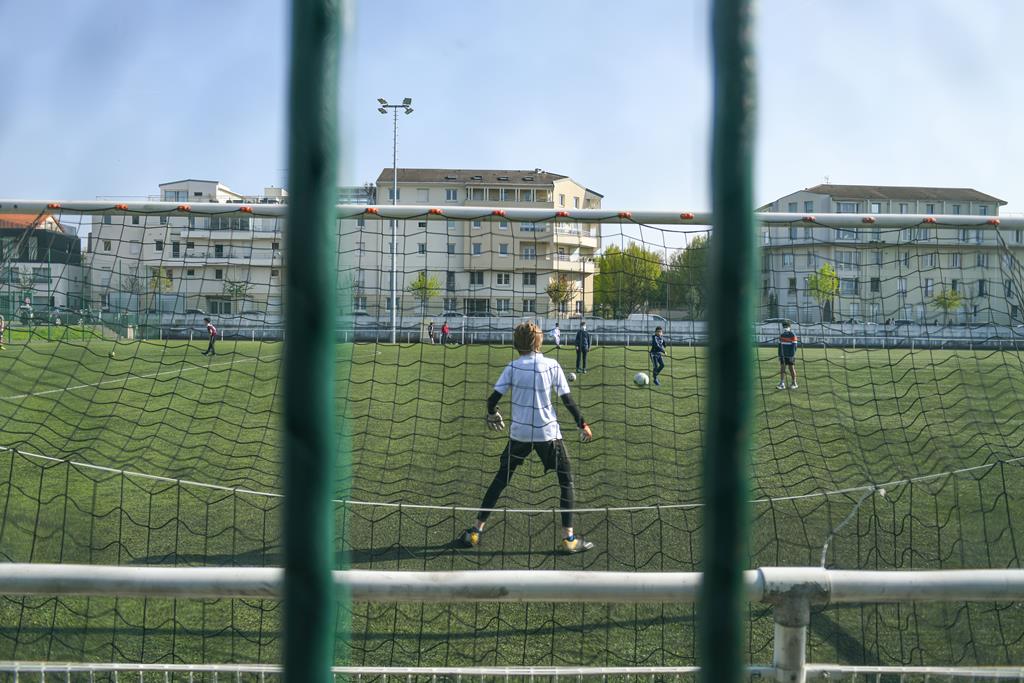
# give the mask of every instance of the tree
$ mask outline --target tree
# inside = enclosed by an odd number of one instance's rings
[[[610,312],[613,318],[623,318],[646,307],[657,295],[663,282],[662,274],[661,255],[657,252],[647,250],[632,241],[624,250],[614,245],[607,248],[603,254],[596,259],[598,272],[594,280],[594,296],[595,304]]]
[[[807,288],[809,293],[817,302],[820,308],[822,322],[832,322],[834,307],[834,299],[839,289],[839,280],[832,265],[826,261],[818,271],[807,278]]]
[[[707,235],[701,235],[692,239],[686,247],[672,256],[663,275],[665,286],[665,300],[670,308],[682,307],[688,309],[690,319],[702,320],[706,312],[709,296],[707,274],[707,263],[709,240]]]
[[[551,280],[545,290],[556,312],[558,318],[562,308],[561,304],[567,304],[576,296],[577,290],[577,284],[571,280],[566,274],[561,274],[556,278]]]
[[[156,309],[161,308],[158,304],[157,295],[170,290],[173,286],[173,282],[172,278],[164,274],[160,267],[150,268],[150,277],[148,283],[148,288],[151,293],[151,303],[150,308]]]
[[[944,316],[943,325],[948,324],[949,313],[959,308],[963,300],[961,294],[955,290],[951,289],[946,289],[934,295],[930,304],[943,312]]]
[[[420,273],[416,279],[407,287],[407,291],[416,299],[420,302],[421,315],[425,314],[426,307],[429,300],[439,295],[441,290],[441,284],[436,276],[429,276],[425,271]]]
[[[240,301],[244,304],[246,298],[253,285],[247,280],[235,281],[225,277],[223,287],[223,292],[232,302],[236,301]],[[235,310],[233,306],[232,310]]]

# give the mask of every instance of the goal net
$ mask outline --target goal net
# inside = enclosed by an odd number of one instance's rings
[[[344,206],[338,222],[338,385],[341,436],[352,446],[352,476],[337,483],[335,549],[353,568],[415,570],[490,569],[571,569],[591,571],[700,571],[703,504],[700,472],[706,390],[708,216],[598,211],[520,212],[479,207],[436,210],[426,205],[400,209]],[[284,207],[270,197],[265,204],[119,205],[0,210],[0,309],[6,325],[0,359],[0,561],[141,566],[279,566],[281,562],[280,392]],[[1019,568],[1017,513],[1022,511],[1020,307],[1022,228],[975,216],[881,218],[760,214],[762,269],[752,345],[757,343],[750,566],[821,566],[844,569]],[[337,634],[354,666],[690,666],[696,664],[695,609],[687,605],[357,604],[348,607],[352,630]],[[268,600],[2,596],[0,600],[0,660],[259,664],[280,662],[281,603]],[[1020,604],[833,606],[812,614],[807,659],[859,665],[999,665],[1024,660]],[[596,439],[582,444],[568,412],[557,406],[575,485],[575,529],[596,545],[583,554],[562,553],[558,479],[533,455],[515,471],[475,549],[454,542],[474,520],[508,437],[485,428],[486,401],[503,367],[515,358],[511,330],[528,318],[544,330],[543,353],[577,376],[568,386]],[[748,661],[772,661],[772,622],[768,606],[750,607]],[[794,375],[780,373],[778,340],[785,319],[798,339]],[[649,346],[659,325],[668,345],[658,384],[636,385],[635,374],[654,376]],[[585,359],[575,349],[584,322],[590,347]]]

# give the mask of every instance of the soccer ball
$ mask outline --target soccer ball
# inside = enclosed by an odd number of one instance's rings
[[[572,382],[576,380],[576,374],[571,372],[566,375],[566,379],[570,382]]]
[[[650,379],[647,374],[642,372],[637,372],[633,379],[634,383],[638,386],[646,386],[650,383]]]

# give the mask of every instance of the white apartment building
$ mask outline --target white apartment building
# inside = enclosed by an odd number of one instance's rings
[[[25,304],[39,313],[56,306],[77,309],[82,307],[81,293],[83,275],[80,239],[49,213],[36,214],[0,214],[0,313],[9,319]]]
[[[134,214],[126,216],[98,216],[94,220],[88,246],[86,295],[90,306],[105,307],[118,312],[184,312],[199,309],[215,316],[279,315],[281,310],[281,289],[283,266],[281,219],[232,214],[224,217],[149,215]],[[160,184],[160,195],[150,199],[191,204],[209,203],[286,203],[287,193],[283,188],[268,187],[261,196],[243,196],[217,181],[188,179]]]
[[[566,220],[538,223],[523,222],[483,213],[478,220],[400,220],[397,224],[397,289],[400,314],[436,316],[447,310],[469,315],[532,316],[580,315],[592,310],[595,255],[601,244],[600,225]],[[537,169],[528,170],[398,169],[397,205],[423,205],[425,214],[432,208],[476,206],[562,210],[600,208],[603,196],[569,177]],[[352,275],[355,308],[383,318],[391,309],[391,221],[368,217],[342,223],[342,268]],[[408,287],[423,274],[440,284],[440,294],[423,302],[412,295]],[[394,175],[391,168],[382,171],[376,182],[376,203],[392,204]],[[569,298],[556,304],[547,293],[548,285],[561,279],[573,289]]]
[[[816,222],[761,222],[762,250],[761,317],[784,317],[799,322],[816,322],[824,318],[881,323],[892,319],[928,323],[975,323],[1021,322],[1018,263],[1024,256],[1024,230],[1000,230],[996,217],[1004,201],[974,189],[823,184],[787,195],[758,209],[764,212],[812,215]],[[841,213],[874,215],[893,214],[916,215],[904,225],[895,229],[862,222],[856,227],[830,227],[828,215]],[[821,306],[809,289],[807,280],[827,262],[833,266],[839,279],[839,292],[834,301]],[[952,289],[961,295],[961,307],[948,313],[935,306],[935,295]],[[957,215],[972,216],[971,226],[957,225]],[[922,217],[945,216],[933,222],[922,222]],[[979,227],[978,216],[991,216]]]

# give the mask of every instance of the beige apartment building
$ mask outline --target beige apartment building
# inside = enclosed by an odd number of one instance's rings
[[[1005,201],[972,189],[823,184],[787,195],[759,209],[763,212],[813,215],[815,222],[760,222],[762,246],[761,318],[781,317],[808,324],[831,317],[835,320],[861,320],[872,324],[901,319],[921,323],[998,323],[1021,322],[1019,262],[1024,256],[1024,231],[1000,229],[996,218]],[[834,301],[821,306],[808,287],[808,279],[827,262],[833,266],[839,279],[839,291]],[[829,214],[908,215],[906,226],[882,227],[871,222],[829,227]],[[962,297],[960,307],[948,313],[935,306],[935,295],[953,289]],[[956,216],[971,216],[970,226],[959,225]],[[923,219],[942,216],[933,223]],[[980,222],[977,217],[993,217]]]
[[[190,310],[201,310],[216,316],[280,315],[281,307],[283,220],[235,214],[224,217],[148,215],[96,216],[88,243],[85,296],[90,306],[107,308],[113,311],[143,313],[147,311],[184,313]],[[243,196],[217,181],[189,179],[160,184],[160,194],[148,199],[192,204],[209,203],[284,203],[288,193],[281,188],[267,187],[262,196]]]
[[[516,221],[482,212],[478,220],[427,220],[430,208],[463,207],[527,208],[561,210],[600,208],[602,195],[566,176],[539,170],[398,169],[397,204],[424,206],[424,217],[397,221],[397,297],[400,315],[436,317],[447,311],[465,315],[530,316],[580,315],[591,311],[593,299],[594,258],[601,245],[600,225],[564,220],[535,223]],[[355,310],[384,318],[391,310],[391,222],[373,216],[342,222],[341,267],[353,277]],[[414,296],[408,289],[423,274],[440,284],[440,293],[424,302]],[[392,204],[394,170],[384,169],[376,181],[376,203]],[[572,289],[567,299],[556,304],[547,293],[548,285],[561,279]]]

